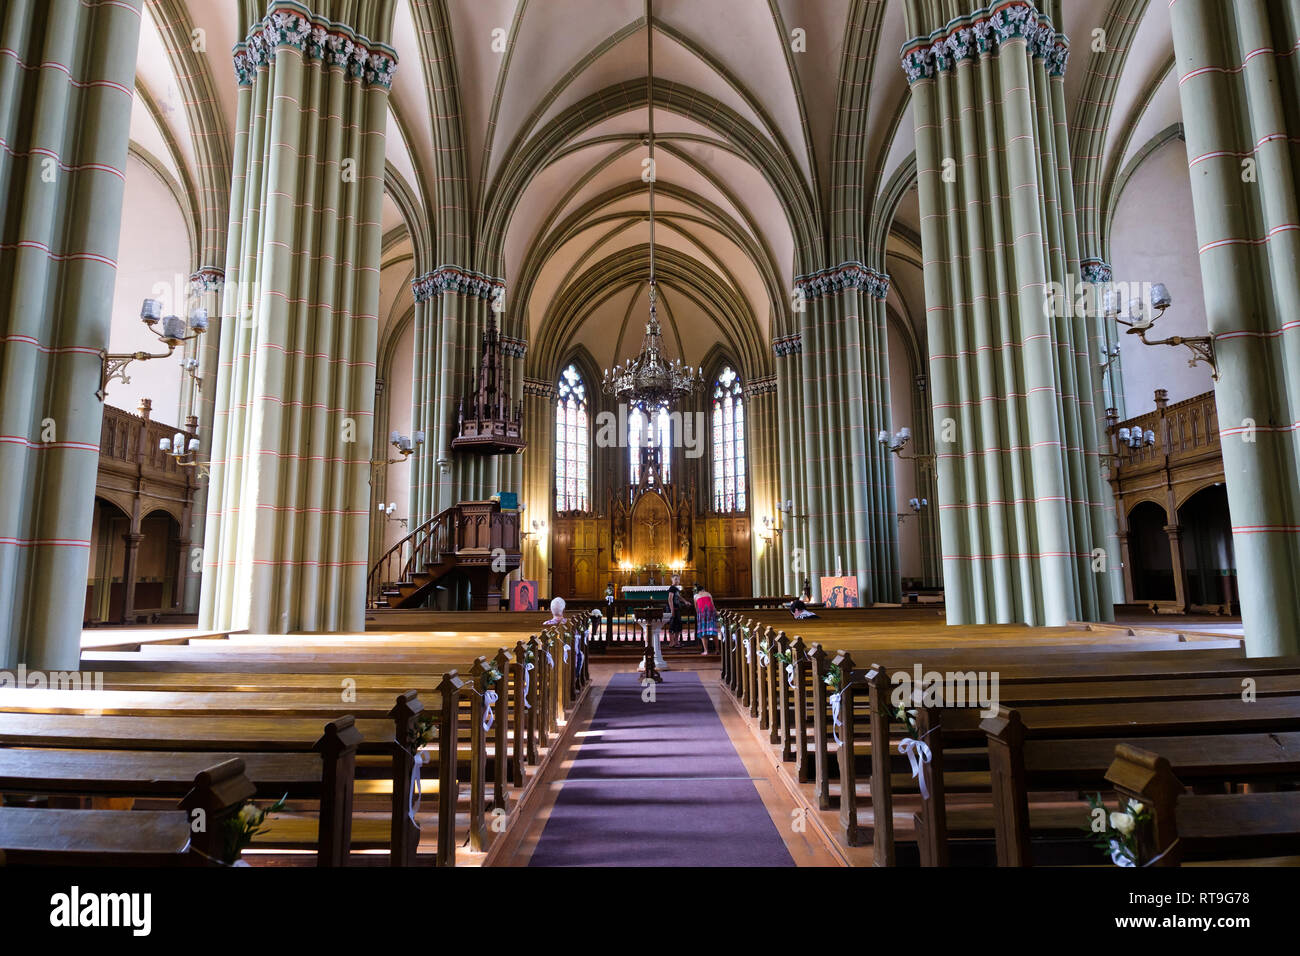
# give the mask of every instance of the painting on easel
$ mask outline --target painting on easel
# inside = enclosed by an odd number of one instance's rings
[[[824,606],[828,608],[856,608],[860,607],[857,577],[851,576],[827,577],[823,576],[819,580],[819,585],[821,600]]]

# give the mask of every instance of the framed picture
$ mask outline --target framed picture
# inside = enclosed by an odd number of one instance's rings
[[[537,607],[537,582],[530,580],[518,580],[511,583],[510,598],[510,610],[515,611],[535,611]]]
[[[839,577],[820,577],[819,582],[821,602],[828,608],[856,608],[860,607],[857,577],[849,576]]]

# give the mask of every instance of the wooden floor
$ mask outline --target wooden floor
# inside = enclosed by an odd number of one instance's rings
[[[833,840],[815,822],[805,818],[801,799],[797,800],[777,767],[734,709],[718,682],[719,665],[715,662],[671,656],[671,668],[697,670],[715,708],[758,793],[797,866],[841,866],[849,864],[842,851],[833,850]],[[546,767],[519,819],[502,841],[500,851],[492,853],[489,865],[527,866],[567,774],[572,770],[575,753],[581,748],[601,696],[613,673],[636,671],[636,661],[616,662],[593,661],[591,665],[592,688],[574,718],[574,733]],[[870,863],[869,847],[864,862]],[[629,847],[629,854],[637,852],[635,847]]]

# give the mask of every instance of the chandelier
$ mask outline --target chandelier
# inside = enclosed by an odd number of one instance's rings
[[[664,359],[662,335],[657,315],[657,288],[655,272],[655,221],[654,190],[656,175],[654,156],[653,14],[647,3],[647,40],[648,72],[647,87],[649,164],[646,178],[649,186],[649,316],[640,352],[634,359],[628,359],[620,366],[604,371],[602,386],[604,392],[629,405],[651,408],[674,403],[699,390],[703,372],[686,365],[681,359],[671,360]]]

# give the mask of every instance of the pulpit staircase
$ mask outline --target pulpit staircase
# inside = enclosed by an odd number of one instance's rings
[[[519,567],[521,560],[518,512],[502,511],[497,501],[467,501],[444,510],[423,523],[391,547],[376,563],[369,574],[367,594],[369,609],[406,609],[424,607],[434,589],[462,580],[468,581],[473,610],[499,609],[502,583],[507,575]]]

